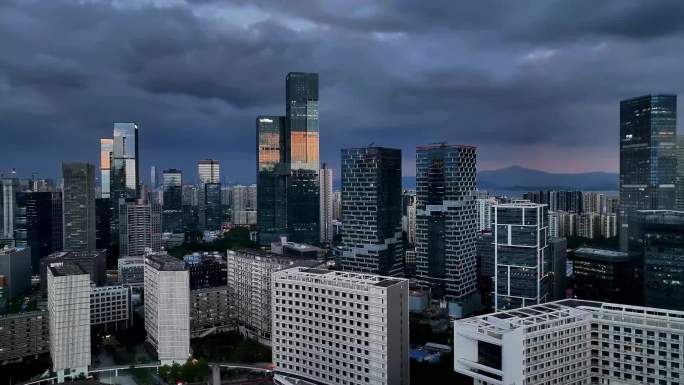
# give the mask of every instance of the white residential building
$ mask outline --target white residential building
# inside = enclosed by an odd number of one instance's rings
[[[227,250],[227,282],[231,317],[237,320],[240,333],[250,338],[255,339],[264,344],[270,345],[271,335],[271,275],[276,271],[289,267],[294,263],[294,259],[264,251],[243,249],[235,251]]]
[[[135,202],[121,202],[119,205],[119,231],[120,253],[121,257],[138,256],[143,256],[146,249],[151,249],[158,252],[161,248],[161,207],[158,203],[146,202],[142,199]]]
[[[506,385],[513,384],[570,384],[574,385],[595,384],[618,384],[622,385],[653,384],[676,385],[682,384],[684,377],[684,312],[580,300],[563,300],[454,321],[454,371],[473,377],[476,384]]]
[[[48,310],[49,316],[50,351],[53,371],[57,374],[58,382],[64,382],[65,377],[75,378],[82,374],[87,374],[88,367],[91,363],[90,326],[90,297],[91,291],[90,274],[76,264],[70,264],[54,263],[47,267]]]
[[[159,253],[146,255],[144,273],[144,298],[145,328],[147,335],[147,340],[156,350],[159,361],[164,365],[176,362],[182,364],[190,357],[190,296],[189,273],[185,268],[184,262],[167,255]]]
[[[305,384],[344,385],[409,385],[409,346],[408,279],[298,267],[275,272],[272,281],[273,303],[273,360],[275,368],[274,383],[281,385]]]

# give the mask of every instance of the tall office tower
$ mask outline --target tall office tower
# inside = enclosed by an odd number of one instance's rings
[[[260,250],[244,250],[227,250],[227,282],[231,315],[237,322],[241,333],[268,345],[271,345],[271,316],[272,306],[271,277],[274,272],[291,266],[296,261],[292,258],[283,257],[276,254]]]
[[[636,210],[663,209],[675,209],[676,151],[676,133],[677,95],[649,95],[620,101],[620,213],[620,248],[624,251],[628,250],[631,236],[629,216]]]
[[[606,200],[606,213],[611,214],[619,214],[619,208],[620,204],[619,202],[620,198],[616,196],[611,196],[613,197],[607,197]]]
[[[677,209],[684,211],[684,135],[679,135],[677,138],[677,146],[678,150],[677,163],[677,178],[678,182],[677,189]]]
[[[63,194],[62,190],[57,192],[52,192],[52,235],[53,251],[59,251],[63,250],[63,239],[64,241],[63,232]]]
[[[111,180],[110,191],[113,205],[116,207],[120,198],[130,199],[134,200],[140,198],[139,152],[138,151],[138,132],[139,128],[136,123],[114,123],[112,160],[111,169]]]
[[[96,218],[96,249],[109,249],[112,243],[111,235],[112,215],[111,198],[96,198],[95,202]]]
[[[635,235],[643,245],[644,263],[644,298],[646,306],[680,310],[684,310],[684,211],[662,210],[641,210],[632,213],[633,219],[630,223],[630,233]]]
[[[275,383],[291,385],[304,382],[326,385],[348,384],[409,385],[409,343],[408,280],[371,275],[297,267],[275,272],[272,280],[273,306],[273,358]]]
[[[320,240],[321,244],[331,244],[333,240],[333,229],[332,225],[333,209],[333,170],[324,163],[319,172],[320,198]]]
[[[288,237],[292,242],[315,243],[320,239],[319,226],[319,182],[318,171],[320,166],[319,161],[319,131],[318,74],[293,72],[288,74],[286,80],[286,100],[285,133],[284,138],[285,146],[285,157],[284,161],[289,167],[289,175],[287,179],[287,219]]]
[[[9,248],[0,248],[0,276],[4,276],[4,283],[5,295],[10,301],[31,289],[31,261],[30,250],[27,248]]]
[[[477,223],[478,218],[476,204],[473,194],[476,186],[476,148],[471,146],[451,145],[442,144],[418,147],[416,165],[417,198],[416,263],[416,277],[421,287],[430,289],[432,298],[448,305],[450,315],[459,318],[465,316],[478,308],[476,258]]]
[[[113,150],[113,139],[103,138],[100,141],[100,184],[101,198],[110,198],[111,174],[111,170]]]
[[[61,225],[56,227],[55,222],[62,223],[61,206],[56,209],[52,206],[59,198],[60,194],[53,192],[21,192],[16,194],[15,231],[14,230],[15,245],[18,247],[30,247],[31,260],[31,264],[36,271],[37,269],[39,260],[44,257],[58,250],[56,247],[57,240],[62,238],[61,230]]]
[[[89,163],[72,162],[72,163],[62,163],[63,183],[63,249],[69,251],[95,251],[96,243],[95,186],[95,176],[94,166]]]
[[[203,203],[204,213],[204,228],[206,229],[215,230],[221,228],[222,222],[221,197],[221,183],[206,183],[203,185],[204,193],[204,199]]]
[[[341,212],[342,204],[341,195],[341,191],[334,191],[333,196],[333,220],[337,221],[341,220]]]
[[[398,276],[403,272],[401,161],[401,150],[379,147],[363,147],[365,148],[343,149],[341,155],[342,200],[343,210],[342,254],[338,262],[343,270],[363,273]]]
[[[494,280],[495,292],[494,305],[496,310],[511,309],[542,303],[552,300],[553,294],[553,265],[549,247],[547,243],[547,223],[548,215],[546,205],[534,203],[524,200],[494,205],[494,241],[495,273]]]
[[[551,260],[553,279],[552,288],[552,294],[550,300],[558,300],[566,298],[567,280],[567,238],[548,238],[548,246],[550,250],[548,254]]]
[[[476,200],[477,204],[478,218],[478,231],[487,231],[491,230],[492,220],[492,206],[498,203],[495,197],[488,197],[486,198],[479,198]]]
[[[63,264],[55,263],[47,267],[47,280],[50,351],[53,371],[57,373],[58,382],[64,382],[65,376],[75,379],[81,375],[87,375],[88,367],[91,363],[90,297],[91,293],[90,275],[77,264]]]
[[[175,169],[168,169],[163,171],[162,177],[163,199],[163,219],[162,221],[163,231],[174,232],[183,232],[182,211],[183,202],[182,195],[182,171]]]
[[[2,205],[2,211],[0,214],[2,218],[2,233],[0,234],[0,238],[7,239],[13,239],[14,235],[16,200],[16,195],[20,190],[20,183],[18,178],[7,178],[1,180],[2,188],[2,192],[0,204]]]
[[[147,203],[143,200],[139,200],[135,202],[120,202],[119,209],[119,244],[121,257],[140,256],[144,255],[146,249],[151,249],[158,252],[161,248],[161,208],[159,204],[155,203]]]
[[[454,321],[454,370],[472,378],[476,384],[630,384],[680,384],[684,374],[684,367],[681,363],[681,348],[684,337],[684,312],[616,304],[578,300],[564,300]]]
[[[572,265],[572,272],[570,289],[574,298],[597,301],[637,305],[643,305],[643,288],[642,283],[643,259],[640,253],[629,253],[612,250],[583,247],[573,249],[568,258]]]
[[[283,161],[285,148],[284,147],[285,118],[281,116],[259,116],[256,121],[257,133],[257,217],[257,222],[259,234],[259,244],[268,245],[282,235],[286,235],[287,229],[286,184],[287,168]]]
[[[158,170],[156,166],[151,166],[150,173],[150,185],[152,189],[156,189],[158,187],[159,183],[159,179]]]
[[[158,359],[162,365],[170,365],[174,363],[184,364],[190,356],[190,302],[189,275],[184,262],[165,254],[158,253],[145,256],[144,279],[144,288],[145,296],[144,307],[147,342],[156,350]]]
[[[220,167],[219,160],[207,159],[197,161],[198,172],[199,184],[202,185],[206,183],[220,183]]]
[[[280,235],[287,235],[293,242],[314,243],[320,241],[319,218],[320,203],[319,194],[319,125],[318,102],[318,74],[293,72],[286,75],[286,113],[285,117],[275,116],[259,116],[256,121],[257,129],[257,182],[264,185],[259,205],[263,224],[260,229],[261,244],[265,246]]]

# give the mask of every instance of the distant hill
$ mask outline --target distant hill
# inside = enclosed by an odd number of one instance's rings
[[[486,190],[517,190],[526,191],[530,190],[551,189],[601,190],[605,191],[618,190],[619,178],[618,173],[598,172],[576,173],[554,173],[525,168],[520,166],[511,166],[502,169],[482,171],[478,173],[478,188]],[[403,176],[402,181],[404,188],[415,189],[415,176]],[[335,180],[335,188],[339,189],[341,184],[339,180]]]

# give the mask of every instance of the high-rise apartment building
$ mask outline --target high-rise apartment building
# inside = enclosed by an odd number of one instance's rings
[[[677,209],[683,211],[684,211],[684,134],[677,136],[677,199]]]
[[[477,204],[478,218],[478,231],[490,231],[492,224],[492,206],[497,204],[496,198],[492,197],[488,197],[486,198],[480,198],[476,199]]]
[[[337,221],[341,220],[342,203],[341,196],[341,191],[334,191],[333,194],[333,221]]]
[[[231,315],[237,320],[239,329],[242,334],[268,345],[271,343],[271,277],[274,272],[289,267],[294,263],[294,259],[277,255],[266,251],[241,249],[243,250],[227,250],[227,282]]]
[[[676,201],[675,187],[677,168],[676,136],[677,100],[676,95],[648,95],[620,101],[620,247],[624,252],[628,249],[631,237],[630,226],[630,216],[635,210],[674,209]]]
[[[286,76],[286,113],[284,117],[276,116],[261,116],[257,118],[257,178],[259,184],[265,184],[265,189],[259,199],[259,211],[268,210],[263,215],[264,224],[260,226],[261,244],[268,244],[280,235],[287,235],[293,242],[314,243],[320,241],[319,218],[319,121],[318,98],[318,74],[293,72]],[[282,227],[285,223],[284,232]]]
[[[200,160],[197,163],[199,182],[200,186],[207,183],[220,183],[220,165],[218,160],[208,159]]]
[[[553,294],[553,269],[551,256],[547,241],[547,208],[545,204],[532,203],[526,200],[509,202],[493,206],[494,216],[493,232],[495,265],[494,286],[495,290],[494,307],[498,310],[517,308],[545,302],[552,300]]]
[[[333,169],[328,166],[324,163],[319,172],[320,198],[320,240],[321,244],[331,244],[333,240],[333,229],[332,225],[333,217]]]
[[[68,264],[54,263],[47,267],[47,288],[48,300],[50,353],[52,361],[52,370],[57,373],[58,382],[64,382],[65,377],[70,377],[74,379],[81,375],[86,375],[91,361],[90,326],[90,298],[91,292],[90,275],[77,264]]]
[[[159,179],[158,168],[155,166],[151,166],[150,171],[150,185],[152,189],[156,189],[157,188],[159,183]]]
[[[338,261],[343,270],[364,273],[396,276],[403,273],[402,212],[401,165],[401,150],[379,147],[362,147],[364,148],[343,149],[341,158],[342,170],[342,221],[343,225],[342,238],[342,254]]]
[[[432,299],[447,304],[451,316],[462,317],[480,307],[477,295],[476,245],[478,216],[475,199],[473,194],[476,186],[476,148],[471,146],[451,145],[442,144],[418,147],[416,165],[417,200],[416,261],[416,275],[419,285],[430,290]]]
[[[111,170],[114,139],[102,138],[100,141],[100,193],[101,198],[110,198],[111,174]]]
[[[568,258],[572,265],[572,274],[570,288],[574,297],[579,299],[637,305],[643,305],[643,259],[639,253],[630,253],[611,250],[583,247],[573,249]]]
[[[164,254],[146,254],[144,272],[144,296],[145,328],[148,342],[156,351],[158,360],[164,365],[169,365],[175,363],[184,364],[190,356],[190,302],[189,275],[182,261]]]
[[[145,202],[141,200],[135,201],[121,201],[119,207],[119,239],[120,255],[123,257],[144,255],[147,248],[158,252],[161,248],[161,206],[157,203]]]
[[[646,306],[679,310],[684,310],[684,211],[664,210],[640,210],[632,213],[632,220],[630,224],[630,232],[639,243],[643,245],[642,251],[644,256],[643,266],[644,272],[644,302]]]
[[[20,190],[20,183],[18,178],[4,178],[0,182],[2,189],[0,197],[0,204],[2,205],[0,214],[2,222],[2,233],[0,234],[0,238],[7,239],[14,239],[15,216],[15,212],[17,204],[16,199],[16,195]]]
[[[287,180],[287,219],[288,239],[295,242],[315,244],[320,238],[319,227],[319,152],[319,106],[318,102],[319,86],[318,73],[308,73],[292,72],[286,76],[286,98],[285,133],[284,137],[285,147],[285,157],[284,162],[289,165],[289,174]]]
[[[89,163],[72,162],[72,163],[62,163],[63,183],[63,249],[69,251],[93,251],[96,247],[95,176],[94,166]]]
[[[352,385],[370,384],[409,385],[409,303],[408,280],[381,276],[298,267],[274,272],[271,286],[273,301],[273,343],[274,383],[282,385],[294,385],[302,382],[329,385],[345,384]]]
[[[457,372],[473,378],[477,384],[565,384],[572,385],[595,384],[681,384],[684,373],[682,342],[684,338],[684,312],[625,305],[578,300],[563,300],[454,321],[454,367]]]

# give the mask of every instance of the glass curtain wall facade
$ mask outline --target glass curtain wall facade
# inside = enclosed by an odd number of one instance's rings
[[[282,162],[284,149],[285,116],[259,116],[256,121],[257,131],[257,217],[257,221],[259,233],[259,242],[263,245],[269,245],[281,235],[285,235],[287,230],[286,193],[287,173]]]
[[[306,243],[317,243],[319,239],[319,148],[318,74],[296,72],[287,74],[286,83],[286,104],[285,163],[289,164],[290,171],[287,187],[287,213],[288,235],[292,241]]]
[[[101,198],[110,198],[111,169],[112,158],[113,148],[113,139],[106,139],[102,138],[104,139],[100,139],[100,176]]]
[[[649,95],[621,101],[620,106],[620,198],[621,202],[620,215],[620,249],[626,251],[634,240],[629,230],[631,214],[637,210],[666,209],[674,209],[676,202],[677,149],[676,145],[677,137],[676,121],[677,109],[677,95]]]
[[[163,170],[162,176],[163,196],[163,204],[162,223],[163,231],[174,232],[183,232],[182,213],[182,171],[175,169]]]
[[[118,214],[119,200],[134,201],[140,197],[139,155],[138,148],[138,125],[135,123],[114,123],[113,138],[113,145],[111,163],[111,172],[110,197],[112,209],[112,228],[111,235],[113,240],[118,240]]]
[[[318,98],[318,74],[294,72],[286,76],[286,113],[285,117],[273,116],[262,116],[257,119],[257,178],[260,185],[264,185],[265,191],[260,196],[258,207],[259,214],[260,243],[265,244],[275,236],[283,233],[295,242],[316,244],[320,241],[319,219],[319,121]],[[275,132],[280,136],[276,142]],[[285,231],[281,231],[283,222]]]

